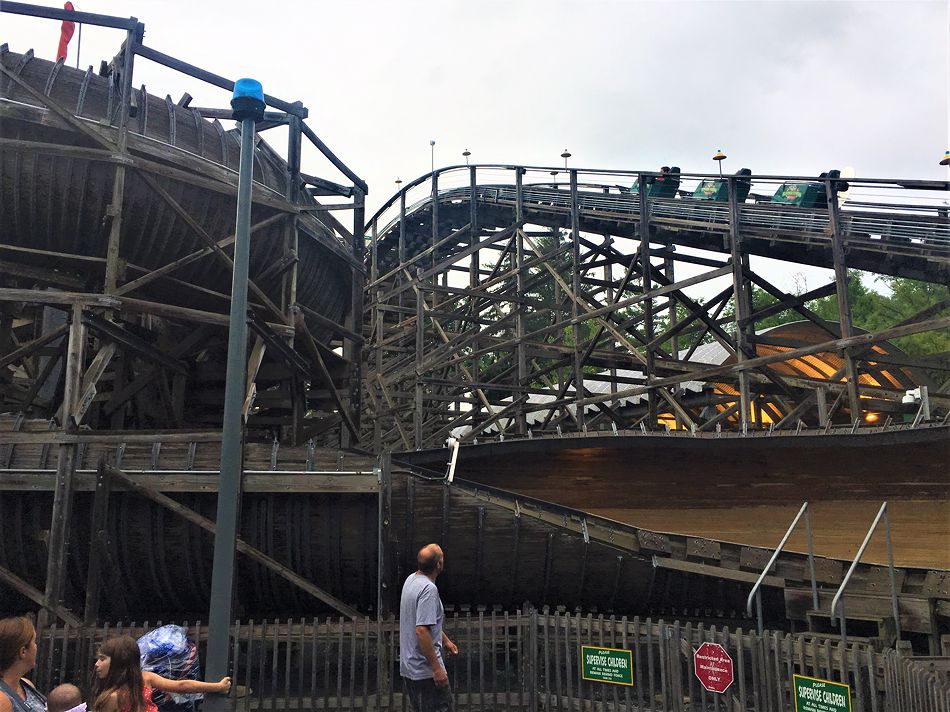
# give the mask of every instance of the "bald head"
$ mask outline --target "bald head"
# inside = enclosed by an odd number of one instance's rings
[[[433,543],[427,545],[420,549],[417,555],[417,563],[419,571],[424,574],[431,577],[437,576],[441,571],[443,566],[444,556],[442,549],[438,544]]]
[[[48,712],[65,712],[82,704],[82,697],[81,692],[77,686],[67,683],[55,687],[49,694],[47,700],[47,706]]]

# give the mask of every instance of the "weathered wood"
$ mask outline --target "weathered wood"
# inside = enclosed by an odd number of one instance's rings
[[[153,366],[137,377],[132,382],[120,387],[121,383],[116,383],[113,388],[113,392],[103,409],[105,415],[109,417],[162,373],[161,367]],[[166,356],[174,362],[190,352],[209,337],[209,330],[207,326],[194,329],[181,341],[175,344]],[[179,396],[183,397],[184,393],[179,385]],[[175,376],[182,376],[178,372]]]
[[[113,342],[100,349],[83,376],[81,386],[81,392],[75,412],[73,416],[77,425],[81,424],[92,403],[93,399],[97,393],[97,385],[116,352],[116,347]]]
[[[4,566],[0,566],[0,579],[9,586],[35,603],[40,606],[44,605],[44,594]],[[82,623],[79,618],[62,605],[57,605],[54,609],[55,615],[65,622],[72,626],[80,626]]]
[[[0,301],[9,301],[39,304],[61,305],[84,304],[109,308],[117,308],[121,303],[112,296],[102,294],[75,292],[49,291],[8,288],[0,288]]]
[[[355,618],[360,615],[356,610],[313,584],[274,559],[248,544],[238,536],[236,540],[236,550],[281,577],[350,618]],[[151,488],[134,481],[123,471],[105,464],[105,470],[109,476],[116,478],[132,490],[152,501],[159,504],[214,535],[216,528],[214,523],[168,497]]]
[[[103,560],[107,555],[107,525],[108,509],[112,479],[105,473],[104,464],[101,460],[95,478],[93,507],[90,524],[89,554],[86,584],[86,590],[83,621],[85,626],[93,625],[97,622],[99,606]],[[76,490],[80,489],[78,480]]]
[[[750,583],[755,583],[758,579],[759,573],[742,571],[713,565],[654,556],[653,564],[656,568],[660,568],[697,574],[719,578]],[[767,576],[762,580],[762,585],[778,588],[785,588],[785,579],[774,576]]]
[[[282,473],[278,471],[272,474],[257,472],[245,472],[243,491],[251,493],[276,493],[283,492],[299,494],[323,493],[330,494],[358,494],[373,493],[378,490],[375,476],[370,472],[322,472],[318,471]],[[126,475],[136,482],[160,492],[186,492],[215,494],[218,490],[218,472],[191,472],[172,470],[165,472],[158,470],[142,473],[129,470]],[[55,489],[56,475],[49,471],[23,471],[11,470],[0,470],[0,491],[51,492]],[[95,471],[81,470],[75,474],[73,492],[97,492]],[[112,487],[115,492],[129,490],[119,482]]]
[[[221,430],[165,431],[105,431],[81,430],[76,432],[53,431],[49,432],[18,432],[0,431],[0,445],[9,444],[42,444],[59,445],[71,443],[99,443],[103,444],[146,443],[150,444],[156,441],[185,443],[198,442],[221,442]]]
[[[215,243],[215,247],[206,247],[153,270],[136,279],[121,285],[113,293],[117,296],[121,296],[137,289],[178,269],[214,253],[216,249],[223,249],[233,244],[236,239],[233,234]],[[250,227],[250,235],[271,225],[281,220],[287,219],[287,215],[279,214],[258,222]]]
[[[208,246],[230,271],[234,269],[233,261],[218,244],[174,198],[169,192],[150,176],[142,174],[144,180],[179,216]],[[278,306],[274,304],[261,288],[256,283],[253,279],[248,279],[248,287],[254,294],[271,312],[278,319],[285,320],[286,318]]]
[[[122,297],[116,306],[125,311],[136,313],[145,313],[193,322],[204,323],[221,326],[227,326],[229,319],[227,314],[171,305],[126,297]],[[268,326],[281,336],[291,336],[294,332],[292,327],[285,324],[267,322]],[[2,290],[0,290],[0,298],[2,298]]]
[[[19,277],[74,289],[81,289],[85,284],[86,280],[78,276],[59,271],[29,265],[13,263],[2,259],[0,263],[0,273],[8,274],[15,277]]]
[[[69,330],[69,325],[65,324],[34,340],[20,346],[20,347],[0,358],[0,368],[5,368],[9,365],[17,362],[22,358],[31,354],[38,349],[64,336]]]
[[[334,403],[339,409],[339,413],[355,442],[359,440],[359,431],[345,405],[342,397],[338,390],[322,356],[311,334],[306,328],[302,315],[298,314],[296,322],[298,334],[316,366],[316,374],[327,385]]]

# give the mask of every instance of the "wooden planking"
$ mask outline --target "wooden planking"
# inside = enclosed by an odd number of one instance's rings
[[[244,474],[243,491],[247,493],[277,492],[307,494],[359,494],[374,493],[378,491],[377,476],[372,471],[364,473],[334,473],[330,474],[313,472],[297,474]],[[132,471],[125,471],[133,481],[161,492],[217,493],[219,479],[217,473],[194,474],[190,473],[165,474],[158,472],[143,474]],[[54,471],[38,473],[27,473],[11,471],[0,471],[0,491],[17,491],[46,492],[54,490],[56,476]],[[90,470],[77,472],[73,491],[86,492],[95,491],[95,472]],[[127,490],[120,484],[116,484],[114,491]]]

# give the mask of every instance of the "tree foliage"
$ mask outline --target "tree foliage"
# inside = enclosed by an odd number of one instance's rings
[[[924,310],[946,301],[950,295],[946,286],[897,277],[883,276],[873,277],[886,289],[879,291],[871,288],[865,280],[863,273],[855,270],[848,273],[848,292],[852,313],[852,320],[855,326],[866,331],[877,331],[886,329],[913,317]],[[947,355],[950,350],[950,330],[924,332],[894,339],[893,343],[910,355],[932,358]],[[826,321],[839,321],[839,314],[837,296],[833,294],[810,302],[805,306]],[[793,310],[789,310],[757,322],[756,328],[761,329],[801,320],[803,315]],[[757,286],[753,291],[753,309],[757,310],[779,301]],[[948,310],[945,305],[940,311]]]

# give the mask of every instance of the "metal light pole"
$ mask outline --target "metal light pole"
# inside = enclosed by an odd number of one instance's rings
[[[466,164],[468,167],[469,163],[469,158],[471,154],[471,153],[466,147],[463,152],[462,154],[466,161]]]
[[[719,167],[719,172],[721,178],[722,176],[722,161],[727,158],[727,155],[719,148],[712,158],[712,160],[716,161]]]
[[[261,83],[252,79],[239,79],[235,84],[232,102],[233,118],[241,122],[241,141],[232,286],[220,470],[210,605],[206,672],[208,679],[218,679],[228,674],[236,540],[237,534],[243,470],[243,422],[242,407],[245,395],[247,327],[247,301],[250,223],[255,123],[263,118],[265,105]],[[229,698],[212,694],[205,702],[206,712],[221,712],[230,709]]]
[[[565,148],[561,155],[561,156],[564,160],[564,165],[566,171],[568,168],[568,164],[567,162],[569,158],[570,158],[572,154]]]
[[[435,140],[430,140],[430,146],[431,168],[431,172],[434,173],[434,152]]]

